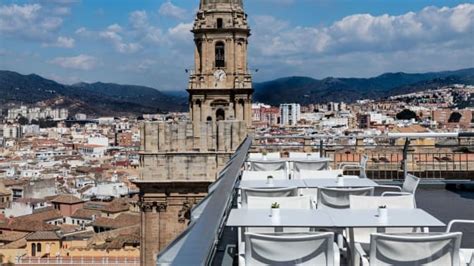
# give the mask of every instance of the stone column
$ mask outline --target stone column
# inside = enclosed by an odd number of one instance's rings
[[[160,213],[166,211],[166,202],[152,202],[144,201],[142,197],[139,203],[141,208],[141,237],[140,254],[140,264],[144,266],[152,266],[156,265],[156,258],[159,251],[162,247],[157,239],[160,239]]]

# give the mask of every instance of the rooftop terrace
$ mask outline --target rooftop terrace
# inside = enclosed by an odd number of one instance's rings
[[[454,138],[454,144],[440,146],[430,145],[422,146],[412,137],[412,142],[387,140],[386,144],[369,147],[339,144],[332,144],[327,140],[293,136],[285,138],[285,142],[276,141],[276,138],[247,138],[231,158],[219,175],[218,180],[209,187],[209,195],[191,211],[191,221],[187,230],[158,255],[158,265],[236,265],[245,261],[245,253],[239,240],[239,226],[229,226],[236,221],[230,214],[242,207],[242,189],[247,189],[249,184],[256,184],[257,188],[292,187],[298,187],[298,197],[313,189],[321,189],[320,185],[310,185],[321,181],[306,181],[316,178],[300,176],[298,181],[295,174],[296,161],[314,161],[324,158],[328,159],[329,174],[339,174],[338,169],[342,163],[359,163],[366,154],[368,163],[361,170],[343,169],[344,183],[334,183],[331,187],[343,187],[351,186],[358,187],[357,183],[366,177],[375,183],[374,195],[378,196],[384,191],[390,190],[384,185],[402,185],[408,173],[420,177],[420,183],[415,195],[416,209],[422,211],[431,222],[430,232],[444,232],[449,221],[456,219],[474,220],[474,158],[469,151],[473,149],[472,142]],[[252,161],[284,161],[287,167],[285,181],[274,180],[269,187],[265,184],[269,182],[264,175],[260,181],[242,182],[242,175],[245,171],[252,170]],[[314,192],[312,211],[311,215],[318,213],[316,217],[329,216],[328,225],[322,229],[340,234],[347,227],[341,223],[341,219],[334,219],[336,212],[326,210],[320,206],[322,202],[318,192]],[[474,225],[455,225],[451,230],[462,232],[462,248],[474,248]],[[355,261],[351,254],[353,246],[350,245],[347,235],[343,234],[346,242],[341,247],[339,258],[341,265],[349,265]],[[290,154],[296,152],[307,154],[307,158],[290,159]],[[268,154],[262,159],[251,159],[248,153],[259,153]],[[266,159],[273,152],[278,152],[280,159]],[[359,214],[349,213],[345,217],[353,219]],[[313,221],[303,221],[304,226],[317,223]],[[288,227],[278,226],[274,228],[288,228],[291,224],[284,224]],[[288,218],[282,218],[282,223],[286,222]],[[317,159],[309,158],[311,153]],[[282,209],[281,215],[288,213]],[[242,215],[239,221],[246,220]],[[268,206],[266,213],[271,213]],[[340,177],[333,176],[335,181]]]

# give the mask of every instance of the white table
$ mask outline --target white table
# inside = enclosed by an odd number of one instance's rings
[[[370,179],[366,178],[350,177],[344,176],[344,180],[342,184],[337,184],[337,179],[327,178],[304,179],[302,179],[307,187],[311,188],[326,187],[374,187],[379,186],[377,183]]]
[[[325,209],[326,213],[330,216],[334,223],[334,227],[343,228],[349,228],[349,245],[352,252],[351,262],[355,262],[355,253],[354,228],[377,228],[377,231],[383,232],[385,227],[444,227],[445,224],[427,212],[421,209],[387,209],[387,220],[380,220],[377,214],[377,209],[367,210],[341,209]]]
[[[226,226],[249,227],[315,227],[338,228],[349,228],[350,248],[352,252],[352,256],[351,261],[354,262],[355,249],[354,234],[354,228],[375,228],[382,229],[386,227],[443,227],[445,224],[422,209],[389,209],[386,221],[381,221],[377,215],[377,210],[331,209],[320,209],[316,210],[310,209],[280,209],[280,217],[277,221],[270,216],[271,209],[253,209],[241,208],[239,209],[232,209],[227,220]]]
[[[305,182],[302,180],[291,179],[293,180],[286,179],[284,180],[278,179],[274,179],[272,184],[268,184],[266,179],[262,180],[241,180],[238,187],[241,188],[245,187],[252,188],[279,188],[292,187],[305,188],[306,186]]]
[[[227,220],[226,226],[249,227],[294,227],[333,227],[333,222],[330,216],[325,211],[310,209],[281,209],[279,219],[275,219],[270,216],[271,211],[270,208],[266,209],[253,209],[241,208],[239,209],[232,209]]]

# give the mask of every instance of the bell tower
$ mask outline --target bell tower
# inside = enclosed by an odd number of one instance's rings
[[[247,21],[247,16],[244,11],[242,0],[201,0],[192,31],[194,35],[195,49],[195,67],[190,76],[188,89],[189,95],[190,115],[192,119],[194,131],[198,133],[201,123],[206,122],[213,122],[223,120],[236,120],[245,121],[250,128],[251,124],[252,84],[251,76],[247,67],[247,48],[250,31]]]

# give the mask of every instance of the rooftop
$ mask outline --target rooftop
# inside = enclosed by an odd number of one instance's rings
[[[448,223],[454,219],[465,219],[474,220],[474,180],[468,178],[474,167],[468,154],[458,153],[434,154],[416,154],[412,149],[408,149],[408,153],[404,153],[403,147],[391,147],[395,149],[400,149],[401,158],[397,160],[387,154],[383,156],[391,159],[386,161],[380,160],[382,153],[369,153],[368,163],[364,169],[368,177],[377,183],[374,195],[379,195],[385,190],[384,185],[401,186],[408,171],[422,178],[415,195],[416,209],[426,212],[426,216],[437,222],[430,228],[430,232],[444,232]],[[237,226],[226,226],[229,221],[229,214],[239,208],[235,203],[243,201],[237,192],[241,181],[243,170],[248,168],[251,164],[247,161],[249,150],[262,149],[257,145],[252,146],[251,140],[247,139],[233,156],[219,175],[218,180],[209,187],[209,195],[191,210],[191,221],[188,228],[157,256],[158,264],[183,265],[192,262],[192,264],[235,264],[246,250],[239,250]],[[462,248],[474,248],[474,226],[454,226],[453,230],[462,232]],[[286,187],[281,184],[302,183],[308,188],[305,180],[300,181],[293,179],[294,168],[291,168],[292,159],[284,158],[279,160],[291,165],[288,171],[289,181],[274,182],[274,187]],[[337,157],[331,153],[330,157],[332,169],[336,169],[343,158],[350,162],[359,162],[362,157],[358,156]],[[459,158],[467,158],[466,162],[454,167],[446,166],[446,161],[434,158],[451,158],[449,162],[459,163]],[[277,144],[272,147],[264,146],[266,150],[279,151],[282,156],[289,153],[282,150],[287,148]],[[363,171],[344,171],[345,177],[356,174],[356,181],[363,178],[359,176]],[[342,222],[351,223],[352,219],[341,219],[330,227]],[[349,262],[349,258],[342,256],[342,264]],[[288,221],[291,217],[286,217],[280,221]],[[405,166],[400,165],[404,158]],[[291,146],[290,152],[296,149]],[[269,209],[263,211],[269,214]],[[421,164],[425,168],[418,168]],[[255,222],[262,223],[262,219]]]

